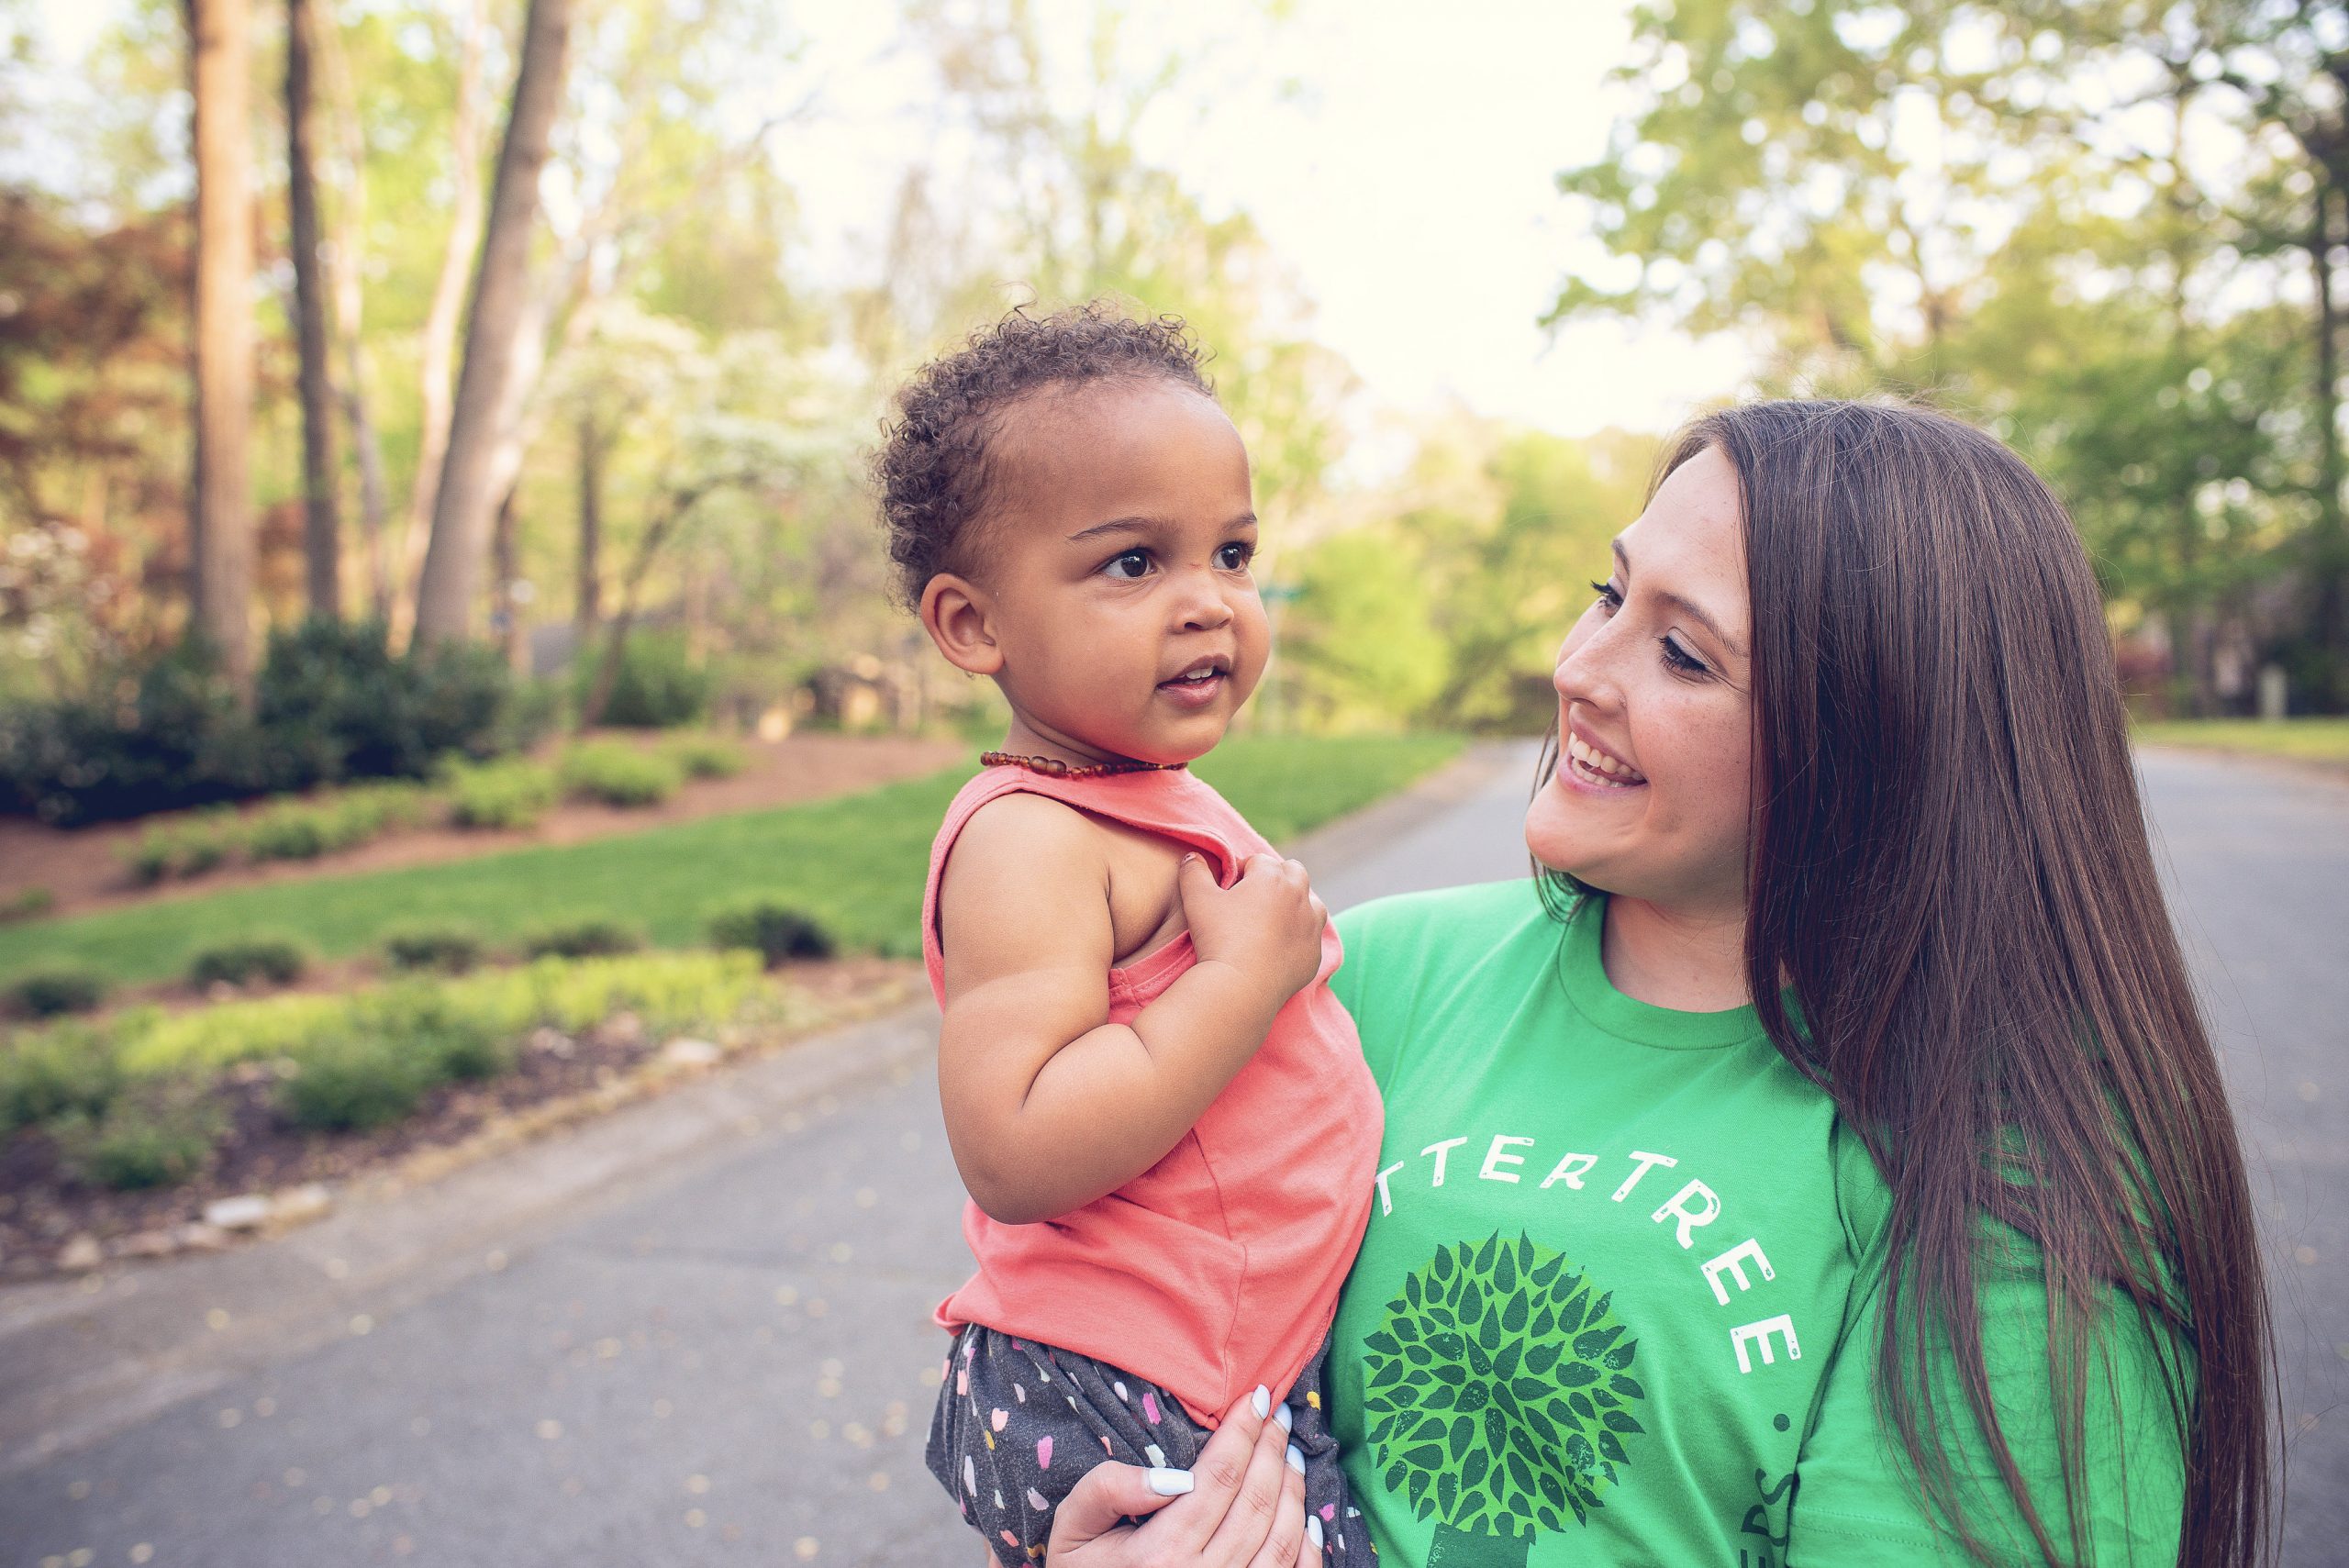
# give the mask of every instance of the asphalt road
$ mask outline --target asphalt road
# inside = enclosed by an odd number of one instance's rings
[[[327,1229],[275,1245],[290,1262],[274,1284],[245,1261],[246,1318],[267,1327],[236,1359],[182,1359],[142,1403],[93,1394],[78,1429],[69,1407],[43,1443],[0,1461],[0,1568],[77,1568],[126,1563],[286,1568],[406,1561],[445,1568],[729,1563],[975,1564],[975,1548],[920,1462],[942,1342],[925,1315],[963,1273],[954,1180],[915,1024],[916,1040],[869,1073],[740,1118],[740,1134],[696,1139],[487,1251],[453,1214],[410,1221],[447,1232],[446,1258],[395,1284],[324,1251],[358,1246]],[[2147,756],[2143,769],[2179,915],[2225,1053],[2271,1241],[2293,1468],[2285,1560],[2292,1568],[2349,1562],[2349,786],[2329,780],[2174,754]],[[1520,748],[1500,766],[1321,840],[1306,857],[1333,906],[1386,892],[1523,873],[1516,826],[1531,758]],[[100,1283],[84,1307],[55,1289],[0,1330],[0,1409],[31,1407],[78,1341],[107,1333],[108,1312],[195,1313],[219,1274],[155,1269],[133,1306],[104,1306],[140,1281]],[[318,1268],[343,1283],[312,1304]]]

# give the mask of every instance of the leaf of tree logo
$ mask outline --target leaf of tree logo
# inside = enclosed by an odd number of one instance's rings
[[[1443,1246],[1425,1267],[1407,1275],[1382,1329],[1366,1337],[1364,1409],[1374,1454],[1388,1490],[1404,1495],[1419,1518],[1437,1521],[1429,1568],[1523,1564],[1536,1530],[1559,1531],[1568,1513],[1584,1524],[1629,1460],[1624,1442],[1644,1430],[1631,1411],[1645,1392],[1630,1373],[1637,1344],[1610,1310],[1611,1301],[1564,1257],[1520,1236],[1511,1243],[1496,1233],[1483,1241]]]

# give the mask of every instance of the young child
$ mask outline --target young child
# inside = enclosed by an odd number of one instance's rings
[[[1179,321],[1132,321],[1097,305],[1038,318],[1019,312],[919,373],[905,389],[874,469],[900,584],[944,658],[998,684],[1012,711],[1007,740],[953,801],[934,843],[925,908],[925,959],[943,1011],[939,1072],[948,1137],[971,1195],[963,1227],[979,1269],[937,1314],[956,1335],[929,1440],[929,1466],[1010,1568],[1042,1559],[1055,1507],[1086,1469],[1106,1460],[1186,1471],[1219,1416],[1244,1396],[1276,1398],[1307,1491],[1308,1537],[1334,1565],[1375,1561],[1348,1502],[1328,1425],[1321,1361],[1336,1297],[1366,1222],[1383,1114],[1351,1020],[1327,987],[1341,945],[1305,878],[1186,765],[1215,746],[1264,669],[1270,637],[1250,566],[1257,534],[1246,450],[1199,373],[1199,352]]]

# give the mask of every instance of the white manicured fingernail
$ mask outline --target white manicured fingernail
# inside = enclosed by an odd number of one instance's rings
[[[1173,1496],[1189,1494],[1194,1490],[1194,1479],[1192,1473],[1186,1470],[1164,1468],[1153,1468],[1146,1473],[1146,1485],[1155,1496]]]
[[[1321,1522],[1318,1515],[1308,1514],[1306,1530],[1306,1534],[1308,1544],[1318,1551],[1323,1548],[1325,1537]]]
[[[1274,1418],[1281,1425],[1285,1431],[1293,1429],[1294,1412],[1290,1407],[1284,1403],[1274,1411]]]
[[[1286,1458],[1289,1467],[1300,1474],[1304,1473],[1305,1466],[1304,1457],[1300,1449],[1292,1442],[1287,1446]]]
[[[1268,1415],[1271,1407],[1268,1389],[1260,1384],[1254,1390],[1252,1396],[1252,1403],[1254,1413],[1260,1418]]]

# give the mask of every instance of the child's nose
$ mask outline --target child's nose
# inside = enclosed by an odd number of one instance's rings
[[[1230,623],[1235,615],[1219,584],[1205,574],[1199,574],[1186,584],[1184,596],[1178,607],[1180,623],[1185,629],[1215,629]]]

